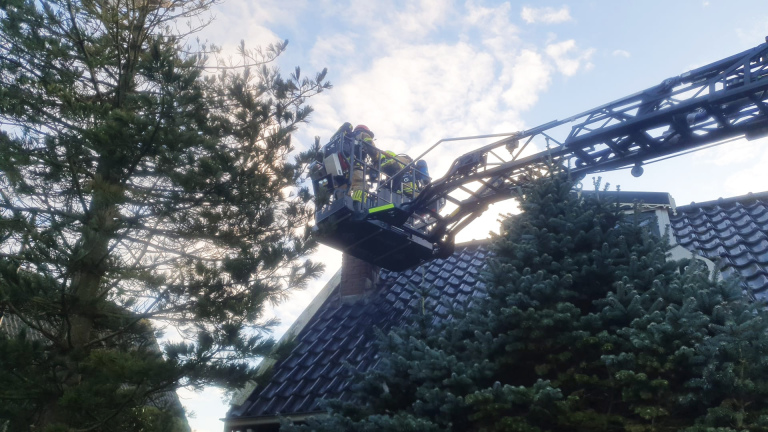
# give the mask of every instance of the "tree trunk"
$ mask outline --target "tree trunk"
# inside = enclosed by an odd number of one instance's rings
[[[64,358],[64,365],[57,373],[62,394],[81,383],[83,377],[80,373],[80,361],[86,357],[91,349],[88,345],[94,336],[93,331],[95,319],[99,313],[103,296],[100,296],[102,281],[106,274],[110,242],[117,227],[118,208],[113,198],[118,185],[97,178],[94,182],[94,192],[88,217],[84,222],[82,237],[70,258],[69,267],[72,277],[66,296],[64,315],[69,317],[63,323],[60,333],[62,338],[54,349]],[[60,393],[46,405],[36,427],[42,430],[56,424],[66,424],[67,410],[60,406]]]

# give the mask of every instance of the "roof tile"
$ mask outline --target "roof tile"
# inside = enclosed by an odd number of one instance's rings
[[[679,244],[720,264],[723,277],[734,276],[740,278],[743,288],[763,300],[768,300],[768,233],[768,193],[760,193],[730,199],[678,207],[675,215],[670,215],[670,225]]]
[[[338,296],[331,294],[297,337],[298,345],[283,361],[277,363],[270,383],[254,391],[248,400],[249,406],[240,416],[245,417],[271,416],[281,414],[318,411],[316,400],[320,398],[349,397],[345,391],[351,372],[345,363],[360,371],[367,370],[378,362],[375,327],[387,332],[391,326],[403,321],[411,313],[406,304],[420,308],[422,298],[416,291],[420,286],[435,287],[439,292],[429,292],[427,302],[443,320],[450,316],[450,307],[441,301],[464,303],[476,282],[480,267],[488,253],[485,245],[459,246],[455,254],[447,259],[434,260],[418,268],[399,273],[382,270],[377,291],[371,298],[361,300],[353,304],[340,304]]]

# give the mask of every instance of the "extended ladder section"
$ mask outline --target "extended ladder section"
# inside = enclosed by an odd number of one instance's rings
[[[667,80],[656,86],[571,117],[514,134],[461,156],[454,161],[445,176],[435,181],[425,181],[408,195],[394,200],[382,199],[383,181],[369,183],[370,199],[356,210],[348,195],[339,195],[318,209],[317,225],[321,232],[320,241],[380,266],[394,270],[409,268],[434,257],[445,257],[453,251],[454,236],[487,209],[490,204],[515,197],[522,185],[555,169],[568,171],[577,177],[588,173],[633,167],[633,174],[640,175],[642,163],[683,153],[695,148],[741,137],[752,139],[768,135],[768,43]],[[339,240],[345,231],[354,228],[346,222],[352,220],[376,227],[351,234],[346,231],[349,240]],[[389,216],[377,218],[375,214],[384,207]],[[404,169],[415,179],[414,163]],[[545,149],[530,156],[530,149]],[[401,259],[392,259],[393,253]]]

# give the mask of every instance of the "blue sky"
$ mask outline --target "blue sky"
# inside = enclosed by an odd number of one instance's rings
[[[416,155],[441,138],[516,131],[566,117],[660,83],[664,79],[758,45],[768,36],[768,8],[764,1],[719,1],[715,0],[531,2],[425,0],[419,1],[227,0],[213,10],[215,20],[200,36],[232,53],[242,39],[249,48],[288,38],[288,50],[277,62],[287,75],[298,64],[306,74],[326,68],[334,88],[309,102],[315,109],[310,122],[293,137],[297,146],[309,145],[316,134],[328,138],[343,121],[367,124],[376,134],[378,147]],[[645,175],[637,180],[625,172],[603,174],[603,179],[626,190],[669,191],[679,205],[768,190],[768,141],[737,142],[645,167]],[[203,392],[179,392],[186,407],[197,414],[190,421],[196,431],[220,431],[226,408],[220,392],[210,388]],[[340,253],[324,248],[316,256],[328,265],[324,278],[273,311],[284,322],[279,331],[284,331],[340,265]],[[428,158],[432,175],[438,178],[455,157],[483,142],[464,142],[442,146]],[[496,230],[498,213],[515,210],[510,203],[494,207],[459,237],[459,241],[485,237],[489,230]]]

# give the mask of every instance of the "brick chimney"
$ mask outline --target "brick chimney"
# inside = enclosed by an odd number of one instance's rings
[[[347,254],[342,255],[341,277],[339,293],[342,302],[351,302],[364,297],[373,291],[378,281],[379,268],[371,264]]]

